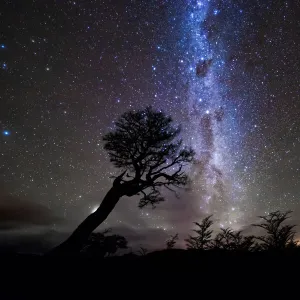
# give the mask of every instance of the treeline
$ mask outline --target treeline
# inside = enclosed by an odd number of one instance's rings
[[[264,230],[264,235],[258,236],[251,235],[249,236],[244,236],[241,231],[234,231],[230,228],[220,228],[221,232],[217,233],[213,239],[212,236],[213,232],[211,229],[213,222],[211,219],[212,216],[208,216],[199,223],[196,222],[197,229],[193,230],[195,234],[190,236],[185,240],[187,244],[187,249],[209,250],[220,249],[220,250],[237,251],[263,251],[291,249],[297,247],[297,243],[295,237],[296,232],[294,231],[295,225],[285,224],[285,221],[290,217],[291,211],[284,212],[276,211],[264,216],[260,216],[261,223],[251,225],[260,228]]]
[[[243,235],[242,231],[234,231],[230,228],[221,228],[219,233],[214,234],[212,228],[213,224],[212,215],[205,218],[200,222],[194,222],[197,228],[193,230],[193,234],[188,236],[185,240],[187,250],[201,250],[212,251],[214,250],[246,252],[271,251],[277,251],[290,250],[299,248],[295,239],[295,225],[286,224],[287,219],[291,217],[291,211],[284,212],[278,211],[274,211],[265,216],[260,216],[260,223],[251,225],[263,229],[264,234],[259,236],[251,235]],[[119,250],[124,250],[128,249],[128,242],[125,237],[117,234],[111,234],[110,229],[103,232],[92,233],[88,241],[81,251],[82,254],[90,256],[107,257],[117,254]],[[174,249],[179,238],[177,233],[166,240],[166,249]],[[145,256],[148,252],[145,248],[141,247],[136,253],[130,252],[132,254]]]

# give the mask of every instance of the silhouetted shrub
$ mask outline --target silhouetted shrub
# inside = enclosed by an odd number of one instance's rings
[[[137,252],[140,256],[144,256],[147,255],[148,251],[147,249],[141,246]]]
[[[196,229],[192,230],[196,233],[195,237],[190,235],[186,240],[185,238],[187,248],[190,249],[202,250],[211,248],[210,247],[211,237],[213,231],[209,229],[212,226],[213,222],[211,219],[212,216],[207,216],[209,217],[204,218],[201,223],[195,222],[194,224],[198,226],[199,229]]]
[[[222,228],[220,233],[218,233],[214,239],[211,244],[211,248],[213,249],[217,249],[231,251],[251,251],[255,249],[255,243],[254,236],[244,236],[242,235],[242,231],[238,231],[234,232],[232,229],[228,228],[224,229]]]
[[[93,256],[103,257],[108,256],[114,255],[119,249],[127,249],[127,242],[126,238],[118,234],[106,235],[112,231],[109,229],[102,232],[96,232],[91,234],[86,244],[82,250],[83,253]]]
[[[172,236],[169,236],[171,237],[167,240],[166,245],[167,247],[165,248],[169,249],[173,249],[178,239],[178,233]]]
[[[265,216],[259,216],[263,220],[263,224],[254,224],[252,225],[264,229],[267,235],[255,237],[261,242],[259,244],[262,250],[282,250],[288,248],[296,248],[296,243],[294,239],[295,233],[294,229],[295,225],[284,225],[283,223],[290,217],[291,211],[284,212],[276,211],[272,212]]]

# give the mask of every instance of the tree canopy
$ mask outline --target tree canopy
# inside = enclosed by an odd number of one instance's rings
[[[194,150],[183,146],[182,140],[178,138],[180,131],[180,127],[176,127],[172,125],[172,118],[159,111],[155,111],[151,106],[143,110],[125,112],[115,124],[117,128],[104,136],[105,145],[103,149],[107,150],[111,162],[118,168],[122,169],[124,172],[120,175],[118,183],[123,190],[125,195],[130,196],[141,193],[142,197],[139,203],[140,208],[149,204],[154,205],[164,200],[160,192],[160,188],[164,187],[170,190],[174,187],[184,186],[187,182],[188,178],[184,170],[185,166],[193,161]],[[126,179],[123,178],[126,172]]]
[[[193,223],[200,229],[196,229],[192,230],[196,233],[196,236],[193,236],[189,235],[189,237],[185,240],[187,244],[186,244],[188,249],[193,249],[202,250],[207,249],[210,247],[213,230],[211,230],[211,225],[212,227],[213,222],[211,219],[212,215],[209,216],[203,219],[201,223],[195,222]]]
[[[266,231],[266,236],[255,237],[261,242],[260,245],[264,250],[281,250],[287,247],[292,247],[297,245],[294,239],[295,233],[294,229],[295,225],[283,224],[286,220],[290,218],[291,211],[284,212],[276,211],[272,212],[265,216],[260,216],[260,218],[263,222],[260,224],[254,224],[254,226],[262,228]]]

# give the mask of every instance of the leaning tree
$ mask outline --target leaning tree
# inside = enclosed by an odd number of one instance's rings
[[[172,118],[159,111],[155,111],[151,106],[143,110],[125,112],[115,124],[115,130],[105,135],[103,139],[105,143],[104,148],[108,153],[110,160],[116,168],[120,170],[120,175],[116,176],[110,189],[105,196],[97,210],[86,218],[75,230],[68,239],[52,251],[52,253],[70,253],[78,252],[91,234],[106,219],[120,199],[124,196],[130,197],[136,195],[140,195],[139,208],[149,205],[155,206],[158,203],[165,200],[160,191],[164,188],[174,191],[174,187],[181,187],[187,184],[188,177],[185,171],[185,166],[193,161],[194,150],[183,146],[182,140],[179,138],[180,128],[172,125]]]

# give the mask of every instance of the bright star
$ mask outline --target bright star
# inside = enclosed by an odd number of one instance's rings
[[[10,132],[6,130],[2,133],[7,136],[10,135]]]
[[[3,44],[1,44],[1,48],[4,49],[5,49],[5,45]]]

